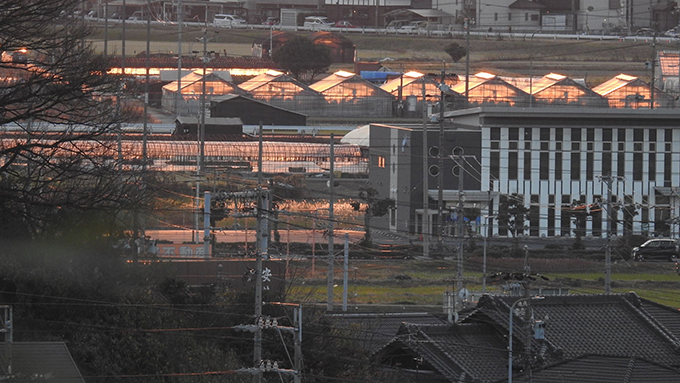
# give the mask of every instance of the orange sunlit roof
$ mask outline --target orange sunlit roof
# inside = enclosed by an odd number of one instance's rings
[[[566,76],[554,73],[551,73],[543,77],[556,81],[560,81],[566,78]]]
[[[419,78],[424,76],[424,74],[416,71],[411,71],[404,73],[403,77],[404,76],[406,78]]]
[[[337,71],[329,76],[310,85],[310,88],[316,91],[321,93],[353,77],[357,75],[351,72],[341,71]]]
[[[380,87],[383,90],[391,93],[397,90],[401,87],[404,87],[418,80],[424,76],[424,74],[419,72],[413,71],[409,71],[411,72],[404,73],[403,76],[394,78],[394,79],[388,81]]]
[[[678,54],[674,52],[672,53],[661,51],[659,54],[659,65],[663,76],[673,76],[677,77],[680,73],[679,60]]]
[[[485,79],[492,79],[497,76],[494,75],[486,72],[480,72],[476,74],[473,76]]]
[[[604,96],[616,90],[629,84],[637,79],[637,77],[624,74],[619,74],[613,78],[591,89],[600,95]]]

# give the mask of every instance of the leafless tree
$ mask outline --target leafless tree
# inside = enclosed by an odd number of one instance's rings
[[[119,95],[122,89],[120,78],[107,74],[107,60],[93,50],[86,40],[90,31],[81,18],[73,15],[82,0],[3,0],[0,4],[0,48],[3,52],[0,64],[0,237],[66,236],[80,230],[103,227],[120,217],[120,213],[138,205],[145,197],[140,173],[132,171],[122,171],[126,155],[118,149],[117,140],[120,124],[131,116]]]

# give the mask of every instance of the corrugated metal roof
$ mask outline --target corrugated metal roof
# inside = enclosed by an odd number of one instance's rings
[[[15,342],[13,343],[0,343],[0,363],[4,376],[8,376],[7,366],[11,365],[10,381],[23,383],[24,382],[46,381],[58,383],[81,383],[85,382],[64,342]]]

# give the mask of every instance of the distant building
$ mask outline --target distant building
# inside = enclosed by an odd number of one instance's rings
[[[501,214],[504,198],[516,193],[530,212],[524,236],[572,236],[575,223],[572,213],[574,202],[587,207],[589,215],[581,224],[586,236],[605,237],[608,217],[601,213],[603,204],[608,201],[619,209],[612,209],[611,229],[613,235],[636,234],[655,236],[677,235],[680,227],[680,134],[675,110],[665,109],[549,108],[485,107],[445,112],[444,140],[438,138],[439,127],[430,125],[428,137],[428,175],[423,175],[422,127],[371,124],[369,143],[369,179],[372,186],[379,190],[381,197],[395,198],[397,208],[388,217],[377,219],[377,226],[394,231],[418,233],[422,225],[423,198],[421,186],[427,179],[431,223],[436,222],[439,173],[444,177],[442,195],[445,214],[454,214],[460,201],[464,209],[479,209],[479,216]],[[458,191],[454,149],[465,154],[465,172],[463,194]],[[488,235],[510,236],[508,229],[495,223]],[[436,153],[442,151],[444,168],[439,170]],[[452,233],[456,227],[449,224],[444,229]],[[481,232],[470,223],[471,231]]]

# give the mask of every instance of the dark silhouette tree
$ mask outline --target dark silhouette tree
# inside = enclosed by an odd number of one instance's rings
[[[92,231],[110,230],[120,222],[122,212],[130,210],[145,198],[147,188],[142,187],[141,173],[121,171],[124,151],[117,149],[116,133],[120,123],[130,117],[123,101],[118,97],[121,86],[121,80],[107,74],[108,60],[97,54],[85,40],[90,31],[81,18],[72,16],[74,11],[83,4],[81,0],[51,0],[37,1],[5,0],[0,7],[0,44],[4,53],[0,68],[4,78],[0,86],[0,125],[11,124],[14,131],[0,142],[0,238],[35,237],[80,238]]]
[[[327,47],[316,45],[308,38],[301,36],[297,36],[274,50],[272,53],[272,59],[280,69],[287,71],[295,78],[301,81],[313,82],[315,75],[326,72],[332,63],[330,52]]]
[[[530,209],[523,204],[523,195],[515,193],[502,197],[499,206],[499,213],[497,219],[499,225],[508,229],[511,233],[514,239],[513,244],[515,252],[519,252],[519,234],[524,232],[528,228],[525,223],[529,218]]]
[[[373,247],[370,230],[370,221],[372,217],[378,217],[383,216],[389,212],[389,210],[395,206],[395,200],[388,198],[379,198],[379,192],[375,189],[370,187],[360,188],[358,201],[353,201],[350,203],[354,210],[360,212],[364,213],[364,225],[365,233],[362,241],[362,245],[368,247]]]
[[[445,52],[452,58],[453,62],[457,63],[458,62],[467,55],[467,51],[465,47],[462,46],[456,42],[452,42],[447,46],[445,48]]]

